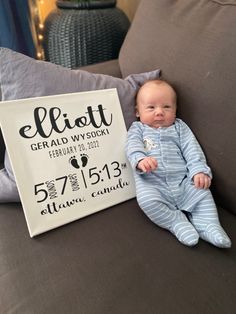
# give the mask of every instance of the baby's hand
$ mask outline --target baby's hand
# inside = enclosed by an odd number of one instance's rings
[[[200,173],[196,174],[193,178],[194,184],[196,188],[203,189],[208,189],[210,187],[211,183],[211,178],[207,175],[203,173]]]
[[[157,169],[158,164],[156,159],[152,157],[145,157],[144,159],[140,160],[137,166],[138,169],[144,172],[147,172],[148,173],[152,171]]]

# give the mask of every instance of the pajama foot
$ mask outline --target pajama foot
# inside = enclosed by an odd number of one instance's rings
[[[199,232],[199,234],[200,238],[220,248],[230,248],[231,246],[231,241],[221,226],[217,224],[211,224],[207,225],[205,230]]]
[[[177,220],[173,222],[170,230],[172,234],[174,234],[179,241],[183,244],[189,246],[193,246],[197,244],[199,240],[199,236],[197,232],[193,226],[188,220],[185,215],[181,212],[179,212],[179,216]]]

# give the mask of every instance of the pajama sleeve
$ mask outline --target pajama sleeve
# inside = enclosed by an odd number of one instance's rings
[[[144,149],[143,138],[142,124],[139,122],[133,122],[133,123],[130,128],[127,135],[126,148],[125,147],[127,157],[131,165],[134,170],[137,170],[136,167],[139,161],[144,158],[146,157],[146,153]]]
[[[196,138],[190,128],[183,121],[178,119],[179,125],[179,131],[181,148],[183,156],[187,164],[187,168],[189,172],[189,176],[191,179],[198,173],[202,172],[212,178],[212,175],[211,170],[207,165],[205,156]]]

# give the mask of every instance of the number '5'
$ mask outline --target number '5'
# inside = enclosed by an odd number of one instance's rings
[[[99,173],[95,172],[92,172],[98,168],[96,167],[92,167],[94,168],[90,168],[89,171],[89,178],[95,177],[94,178],[95,181],[90,183],[92,184],[93,185],[99,182],[100,178],[100,177]]]
[[[41,188],[41,189],[38,187],[44,185],[44,183],[39,183],[41,184],[36,184],[35,187],[35,195],[40,194],[38,193],[43,193],[42,195],[42,199],[37,201],[38,203],[41,202],[42,202],[47,199],[48,195],[48,192],[44,189]]]

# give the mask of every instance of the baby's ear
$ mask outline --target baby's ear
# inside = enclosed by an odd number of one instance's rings
[[[137,118],[141,117],[140,116],[138,110],[137,101],[136,99],[135,109],[134,107],[136,119]]]

